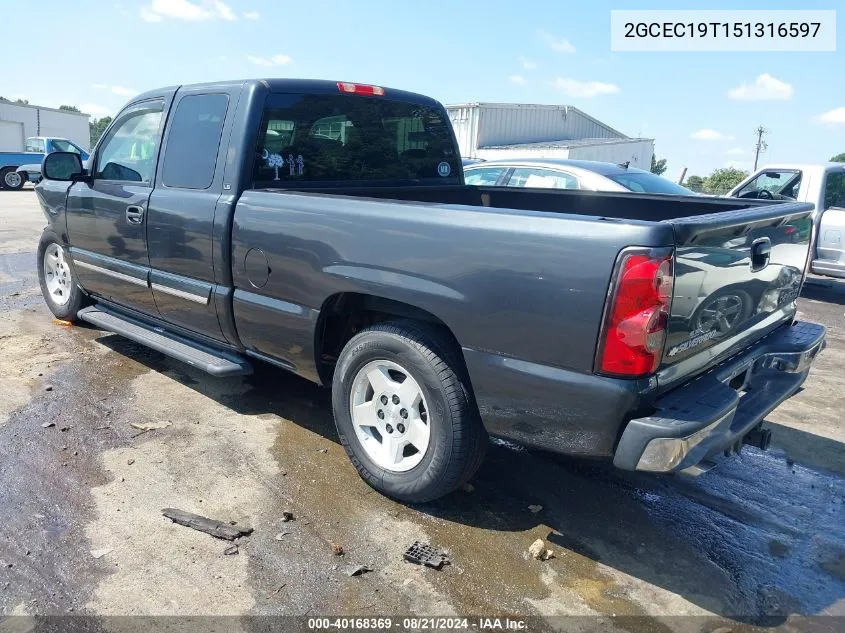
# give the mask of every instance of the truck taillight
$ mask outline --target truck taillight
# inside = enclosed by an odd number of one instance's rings
[[[345,82],[338,82],[337,85],[339,90],[342,92],[366,96],[384,96],[385,92],[384,88],[377,86],[360,84]]]
[[[598,373],[630,378],[643,376],[653,373],[659,366],[665,341],[673,288],[673,255],[671,250],[663,249],[656,250],[626,249],[619,254],[605,311],[596,360],[596,369]]]

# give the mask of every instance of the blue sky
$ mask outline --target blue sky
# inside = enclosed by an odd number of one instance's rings
[[[357,0],[121,0],[115,4],[102,0],[42,0],[38,14],[23,22],[5,18],[0,25],[0,43],[20,61],[19,73],[7,62],[0,86],[0,95],[47,106],[71,103],[94,115],[114,114],[133,93],[162,85],[248,77],[291,76],[360,81],[426,93],[445,103],[484,101],[569,104],[577,107],[629,135],[655,138],[657,156],[668,158],[671,177],[683,166],[700,175],[727,164],[750,169],[757,125],[767,127],[769,148],[761,162],[819,162],[845,150],[845,47],[839,35],[837,52],[793,53],[610,53],[610,9],[703,9],[701,2],[618,2],[553,0]],[[799,9],[795,2],[768,0],[764,2],[710,2],[706,8]],[[800,9],[833,9],[837,3],[803,0]],[[837,32],[845,34],[844,11],[838,12]]]

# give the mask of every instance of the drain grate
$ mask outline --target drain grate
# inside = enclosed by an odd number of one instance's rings
[[[446,556],[429,545],[416,540],[404,553],[403,558],[407,561],[415,564],[424,565],[435,569],[440,570],[447,561]]]

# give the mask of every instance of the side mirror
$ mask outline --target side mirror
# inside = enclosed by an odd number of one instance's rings
[[[86,174],[82,162],[81,158],[78,154],[71,152],[54,152],[45,156],[43,160],[41,172],[43,178],[49,180],[72,182],[78,180]]]

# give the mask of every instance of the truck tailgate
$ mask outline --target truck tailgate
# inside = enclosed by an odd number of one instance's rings
[[[812,204],[788,202],[758,206],[747,209],[670,220],[675,238],[674,288],[663,357],[658,372],[659,391],[665,391],[680,381],[702,372],[738,352],[782,324],[793,319],[806,264],[812,231]]]

